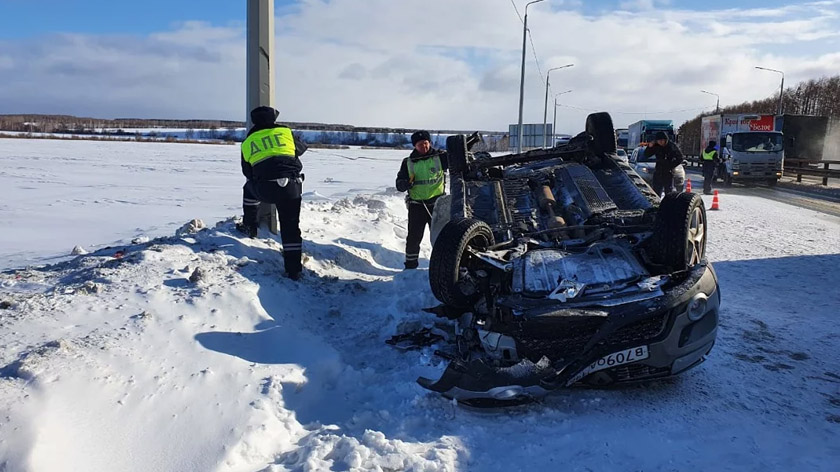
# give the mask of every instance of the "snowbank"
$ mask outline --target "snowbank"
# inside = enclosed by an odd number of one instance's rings
[[[0,177],[22,189],[30,179],[35,190],[65,201],[66,225],[50,236],[68,248],[84,243],[93,251],[48,267],[16,269],[0,274],[0,470],[241,471],[325,470],[488,471],[529,470],[835,470],[840,459],[840,330],[836,322],[840,293],[835,289],[840,271],[840,219],[750,196],[721,195],[722,212],[710,212],[709,257],[714,260],[723,295],[719,341],[705,364],[674,380],[612,390],[569,390],[530,405],[499,411],[477,411],[459,407],[417,386],[417,376],[436,377],[444,367],[432,350],[401,352],[383,343],[394,333],[441,322],[421,309],[435,304],[427,285],[428,244],[421,248],[421,270],[402,272],[405,210],[401,197],[387,190],[401,155],[376,154],[393,161],[351,160],[313,153],[307,162],[307,190],[322,195],[303,203],[305,277],[297,284],[282,277],[282,256],[277,238],[263,232],[255,241],[238,235],[230,217],[213,218],[214,213],[238,214],[236,157],[174,154],[154,143],[142,151],[119,147],[127,173],[104,172],[121,183],[97,183],[82,170],[73,173],[74,152],[40,149],[7,169],[26,178]],[[123,186],[138,202],[125,224],[160,211],[173,223],[147,232],[172,234],[186,222],[198,217],[211,226],[178,236],[124,240],[108,248],[90,248],[118,234],[98,216],[97,192],[122,193]],[[30,203],[20,196],[0,209],[7,227],[35,225],[21,208]],[[156,200],[180,195],[184,213],[161,210]],[[35,237],[18,250],[43,255]],[[94,226],[76,234],[79,217],[88,217]],[[34,166],[39,154],[60,167]],[[48,230],[31,226],[36,236]]]

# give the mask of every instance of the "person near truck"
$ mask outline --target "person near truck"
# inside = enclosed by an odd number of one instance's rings
[[[654,141],[646,147],[644,153],[645,157],[656,156],[655,161],[655,168],[652,183],[652,187],[655,193],[660,196],[670,193],[674,191],[673,180],[673,170],[683,163],[683,156],[676,144],[670,141],[666,133],[662,131],[658,131],[654,137]]]
[[[731,158],[731,153],[729,149],[726,145],[722,145],[720,152],[720,159],[718,164],[716,177],[722,179],[726,183],[728,179],[728,174],[727,163]]]
[[[408,192],[406,199],[408,210],[408,232],[406,240],[405,259],[404,265],[406,269],[414,269],[418,267],[420,245],[423,238],[426,226],[430,226],[435,202],[439,197],[445,193],[445,178],[444,171],[448,169],[448,161],[446,152],[434,149],[431,144],[431,137],[428,131],[420,130],[412,134],[411,141],[414,148],[409,157],[403,159],[396,178],[396,189],[401,192]]]
[[[237,228],[252,238],[257,236],[259,206],[261,202],[275,204],[278,214],[286,276],[293,280],[299,280],[302,272],[302,241],[299,223],[303,177],[302,170],[303,166],[299,158],[307,149],[305,143],[295,137],[290,128],[274,123],[280,113],[272,107],[260,106],[251,111],[250,116],[253,124],[241,146],[241,167],[246,180],[243,190],[243,222]]]
[[[704,176],[704,194],[708,195],[712,194],[712,183],[714,179],[715,170],[720,161],[719,155],[717,149],[717,142],[711,139],[701,155],[703,178]]]

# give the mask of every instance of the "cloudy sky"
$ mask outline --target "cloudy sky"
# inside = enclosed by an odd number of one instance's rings
[[[767,97],[778,90],[780,75],[754,69],[755,65],[784,70],[787,84],[840,72],[840,0],[793,3],[779,0],[705,1],[655,0],[579,1],[547,0],[529,7],[528,21],[531,32],[526,59],[525,122],[543,122],[546,69],[570,63],[575,66],[552,72],[548,116],[552,120],[553,94],[572,89],[558,98],[558,131],[579,132],[589,111],[610,111],[618,128],[640,119],[673,119],[677,124],[715,106],[715,97],[701,93],[701,89],[719,94],[722,105]],[[517,121],[522,34],[523,0],[276,0],[277,105],[285,120],[381,126],[503,130]],[[104,117],[245,119],[245,2],[232,0],[115,2],[110,0],[0,0],[0,113],[46,113]]]

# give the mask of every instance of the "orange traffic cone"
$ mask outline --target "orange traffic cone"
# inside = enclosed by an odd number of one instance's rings
[[[720,210],[719,204],[718,191],[719,190],[714,190],[714,194],[711,207],[710,209],[713,210]]]
[[[691,180],[689,179],[686,180],[685,188],[685,192],[687,193],[691,193],[692,191]]]

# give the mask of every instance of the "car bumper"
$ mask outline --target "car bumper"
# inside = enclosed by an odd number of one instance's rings
[[[667,377],[679,374],[701,363],[713,348],[717,333],[721,297],[716,275],[712,266],[708,264],[689,287],[677,287],[676,290],[687,288],[683,295],[673,298],[672,307],[666,318],[665,327],[661,334],[637,344],[647,346],[649,354],[647,359],[599,371],[579,380],[590,385],[605,385]],[[699,298],[706,301],[700,316],[688,312],[692,301]],[[626,345],[609,348],[614,352],[622,348],[630,348],[636,346]]]
[[[667,377],[681,373],[701,363],[713,347],[717,332],[720,295],[716,274],[711,264],[704,262],[693,269],[682,283],[668,289],[660,299],[634,304],[607,316],[611,321],[581,336],[558,339],[554,334],[545,335],[545,327],[560,334],[568,314],[537,309],[522,314],[522,320],[514,325],[531,326],[530,332],[542,334],[531,338],[503,329],[485,336],[494,340],[495,348],[503,358],[519,358],[521,362],[509,368],[495,368],[483,360],[473,360],[468,363],[452,361],[438,381],[422,378],[417,380],[423,387],[466,403],[477,401],[508,402],[514,399],[540,397],[555,389],[582,383],[593,385],[607,385]],[[615,352],[646,345],[649,355],[645,359],[598,371],[585,376],[579,375],[592,363]],[[704,309],[689,314],[690,304],[697,299],[705,299]],[[577,343],[579,347],[562,354],[558,350]],[[503,353],[506,346],[515,352]],[[570,325],[568,330],[575,331],[577,327]]]

